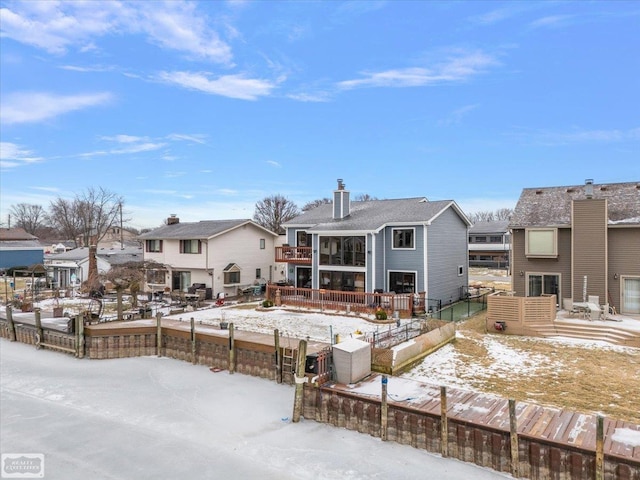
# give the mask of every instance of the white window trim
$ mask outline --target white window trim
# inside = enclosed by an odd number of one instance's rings
[[[558,228],[526,228],[525,231],[525,257],[542,258],[558,258]],[[529,253],[529,234],[532,232],[553,232],[553,253]]]
[[[416,227],[393,227],[391,230],[391,249],[394,250],[405,251],[412,250],[416,250],[416,244],[417,240],[416,235]],[[394,232],[397,230],[413,230],[413,247],[394,247]]]

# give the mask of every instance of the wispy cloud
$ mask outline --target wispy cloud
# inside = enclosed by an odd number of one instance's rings
[[[587,130],[575,128],[571,131],[565,132],[537,131],[527,131],[514,133],[512,136],[518,137],[531,143],[548,146],[553,146],[574,144],[597,143],[609,143],[632,142],[640,141],[640,128],[624,130],[613,129],[607,130]]]
[[[38,163],[44,159],[41,157],[34,156],[33,152],[17,144],[9,142],[0,142],[0,168],[4,169],[8,169],[22,166],[28,164]]]
[[[70,95],[60,95],[42,92],[18,92],[4,96],[1,107],[2,113],[2,123],[8,124],[29,123],[44,121],[70,112],[87,108],[104,105],[110,102],[113,98],[112,94],[106,92]]]
[[[270,160],[266,161],[266,163],[272,166],[277,168],[281,168],[282,167],[280,163],[279,163],[275,161]]]
[[[177,85],[181,87],[206,93],[245,100],[255,100],[260,97],[269,95],[277,84],[267,80],[248,78],[241,74],[220,76],[216,78],[210,78],[208,73],[197,73],[191,72],[177,71],[175,72],[162,72],[158,75],[160,80],[170,84]]]
[[[473,104],[464,106],[453,111],[444,119],[439,121],[438,124],[443,126],[456,125],[460,124],[465,116],[474,110],[479,107],[479,104]]]
[[[577,15],[555,15],[553,16],[546,16],[538,19],[530,23],[529,26],[532,28],[557,28],[566,26],[572,24],[577,19]]]
[[[481,74],[487,71],[489,67],[495,66],[499,64],[497,57],[478,51],[473,52],[457,52],[446,59],[429,67],[414,67],[388,70],[377,72],[362,72],[363,78],[343,81],[337,84],[338,88],[345,90],[366,87],[417,87],[447,83],[460,82]]]
[[[167,136],[168,140],[181,141],[186,141],[194,143],[202,144],[206,144],[206,140],[208,136],[205,134],[184,134],[174,133]]]
[[[96,39],[115,34],[144,34],[149,42],[162,48],[181,52],[191,57],[230,65],[232,57],[231,49],[209,25],[215,23],[199,10],[195,2],[169,2],[22,2],[0,9],[2,20],[2,36],[42,49],[52,54],[63,55],[72,47],[84,52],[100,49]]]
[[[310,92],[296,93],[288,94],[287,97],[291,99],[303,102],[329,102],[333,98],[332,94],[326,91],[320,91],[318,92]]]

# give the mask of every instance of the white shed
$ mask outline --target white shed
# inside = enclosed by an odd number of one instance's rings
[[[358,382],[371,373],[371,347],[369,343],[355,338],[351,338],[340,343],[333,345],[333,359],[338,383],[348,384]]]

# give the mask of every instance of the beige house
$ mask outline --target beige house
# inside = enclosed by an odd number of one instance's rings
[[[540,188],[528,188],[523,190],[510,222],[512,234],[512,286],[517,296],[557,295],[559,307],[569,308],[576,302],[586,302],[597,297],[597,303],[614,307],[618,313],[635,315],[640,314],[640,182],[596,184],[588,179],[584,185]]]
[[[273,253],[277,244],[279,236],[249,219],[223,220],[210,220],[195,222],[180,222],[176,216],[170,216],[165,225],[137,237],[144,243],[144,261],[154,261],[163,265],[165,269],[147,271],[147,288],[152,291],[175,290],[185,292],[194,287],[207,289],[207,296],[214,297],[222,292],[227,296],[233,296],[246,287],[280,281],[284,278],[283,267],[274,262]]]

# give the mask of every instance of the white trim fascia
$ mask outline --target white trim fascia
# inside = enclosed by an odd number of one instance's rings
[[[371,246],[370,251],[372,252],[370,256],[371,258],[371,279],[372,277],[371,286],[371,292],[375,291],[376,285],[376,248],[375,250],[376,244],[376,239],[375,234],[371,234]]]
[[[472,224],[469,220],[465,214],[460,208],[455,201],[451,201],[430,219],[427,223],[429,225],[447,210],[448,208],[453,207],[454,211],[460,216],[463,221],[469,228]]]
[[[370,234],[374,232],[370,230],[339,230],[321,231],[317,231],[313,230],[310,232],[306,232],[309,234],[321,236],[353,236],[357,235],[360,236]]]

